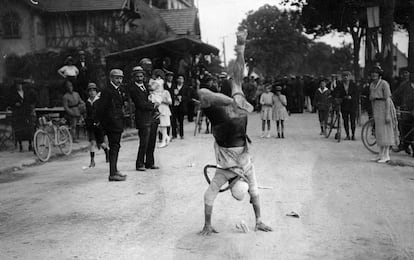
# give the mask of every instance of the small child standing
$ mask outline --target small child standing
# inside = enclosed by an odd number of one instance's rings
[[[315,94],[314,101],[315,106],[318,112],[319,119],[320,125],[321,130],[320,135],[324,135],[326,133],[327,121],[328,121],[329,109],[330,104],[329,101],[331,94],[330,90],[326,87],[326,81],[321,79],[320,84],[320,85],[318,89]]]
[[[287,100],[285,95],[281,94],[282,88],[281,86],[276,86],[275,90],[276,94],[273,97],[273,120],[276,121],[277,133],[277,137],[280,138],[284,138],[284,122],[287,118],[289,116],[286,108],[287,104]]]
[[[274,94],[269,90],[271,90],[271,86],[269,83],[265,85],[264,92],[261,94],[260,99],[261,109],[262,129],[262,133],[261,138],[265,137],[269,138],[271,137],[270,133],[271,127],[271,122],[270,124],[272,112],[273,98]],[[267,124],[267,134],[266,131],[266,122]]]
[[[100,149],[102,147],[105,153],[106,158],[106,162],[109,162],[109,150],[107,145],[104,141],[104,134],[102,129],[98,125],[98,121],[96,117],[96,110],[97,102],[100,97],[100,93],[97,92],[97,87],[95,83],[89,83],[87,89],[89,97],[86,103],[86,120],[85,118],[86,127],[90,144],[90,163],[89,167],[95,167],[95,163],[94,159],[95,153],[96,148]]]

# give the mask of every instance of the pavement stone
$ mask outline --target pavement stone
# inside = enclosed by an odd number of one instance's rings
[[[29,151],[25,150],[21,152],[16,148],[10,149],[0,152],[0,174],[8,173],[20,170],[26,167],[38,165],[43,163],[38,159],[34,153]],[[89,143],[87,139],[83,138],[77,143],[73,143],[72,154],[88,149]],[[137,129],[126,129],[122,136],[122,140],[130,137],[137,136]],[[50,158],[49,161],[62,157],[62,155],[54,149]],[[23,145],[26,150],[25,143]]]

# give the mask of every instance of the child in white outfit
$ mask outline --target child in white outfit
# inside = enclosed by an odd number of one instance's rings
[[[271,123],[270,123],[272,115],[273,97],[274,93],[270,92],[271,87],[270,83],[265,86],[264,92],[261,94],[260,99],[261,109],[262,129],[262,133],[261,138],[265,137],[270,138]],[[267,124],[267,134],[266,131],[266,122]]]
[[[165,90],[163,86],[164,82],[160,77],[154,80],[150,78],[149,84],[151,92],[148,98],[151,102],[159,104],[158,109],[159,114],[160,112],[159,120],[160,118],[159,131],[161,132],[162,136],[161,144],[158,146],[161,148],[166,147],[169,143],[171,139],[167,133],[167,127],[170,127],[171,124],[170,121],[171,112],[169,107],[172,103],[171,95],[170,95],[169,91]]]
[[[278,134],[278,138],[284,138],[284,122],[287,118],[289,116],[286,108],[287,104],[287,100],[285,95],[281,94],[281,92],[282,88],[280,86],[276,86],[276,93],[273,97],[273,120],[276,121],[277,132]]]

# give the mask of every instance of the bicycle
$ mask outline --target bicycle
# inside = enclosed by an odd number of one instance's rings
[[[363,126],[361,132],[361,139],[365,148],[372,153],[377,154],[379,153],[378,147],[376,145],[375,126],[375,122],[373,118],[370,118]],[[414,132],[414,126],[412,126],[410,130],[404,135],[400,135],[400,142],[402,143],[406,143],[411,144],[412,148],[413,147],[413,143],[410,139],[411,136]],[[406,111],[400,110],[397,109],[397,117],[400,121],[402,113],[403,114],[407,114],[411,113],[410,111]],[[394,152],[400,152],[401,150],[397,144],[396,146],[392,146],[391,149]],[[414,157],[414,153],[413,151],[413,155]]]
[[[58,146],[61,152],[65,155],[69,155],[71,152],[73,143],[71,134],[67,126],[64,125],[65,119],[48,118],[44,116],[39,118],[39,124],[40,128],[35,132],[33,140],[34,148],[36,154],[40,161],[44,162],[48,161],[51,155],[52,146]]]
[[[335,134],[335,138],[339,143],[341,140],[341,120],[340,103],[340,99],[335,98],[331,103],[328,116],[328,119],[325,131],[325,137],[328,138],[331,134],[333,130],[333,129],[337,129],[337,133]]]

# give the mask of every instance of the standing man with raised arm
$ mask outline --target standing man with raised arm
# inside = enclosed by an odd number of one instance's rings
[[[242,85],[244,69],[244,55],[245,43],[247,35],[247,31],[239,31],[237,34],[237,44],[236,49],[237,57],[234,72],[234,79],[232,83],[232,97],[219,93],[215,93],[205,88],[198,90],[202,109],[211,122],[212,126],[212,132],[215,139],[214,147],[216,156],[217,166],[218,167],[215,175],[204,196],[205,208],[205,223],[203,229],[200,233],[203,235],[209,235],[217,232],[212,226],[211,219],[214,201],[221,187],[228,181],[238,176],[235,172],[244,176],[248,181],[248,189],[256,218],[256,223],[255,230],[259,230],[267,232],[273,230],[261,221],[260,207],[258,189],[254,168],[248,149],[248,142],[250,141],[246,134],[247,122],[247,113],[253,111],[253,106],[247,102],[242,90]],[[244,193],[238,188],[243,186],[241,179],[232,188],[232,196],[239,200],[243,198]]]

